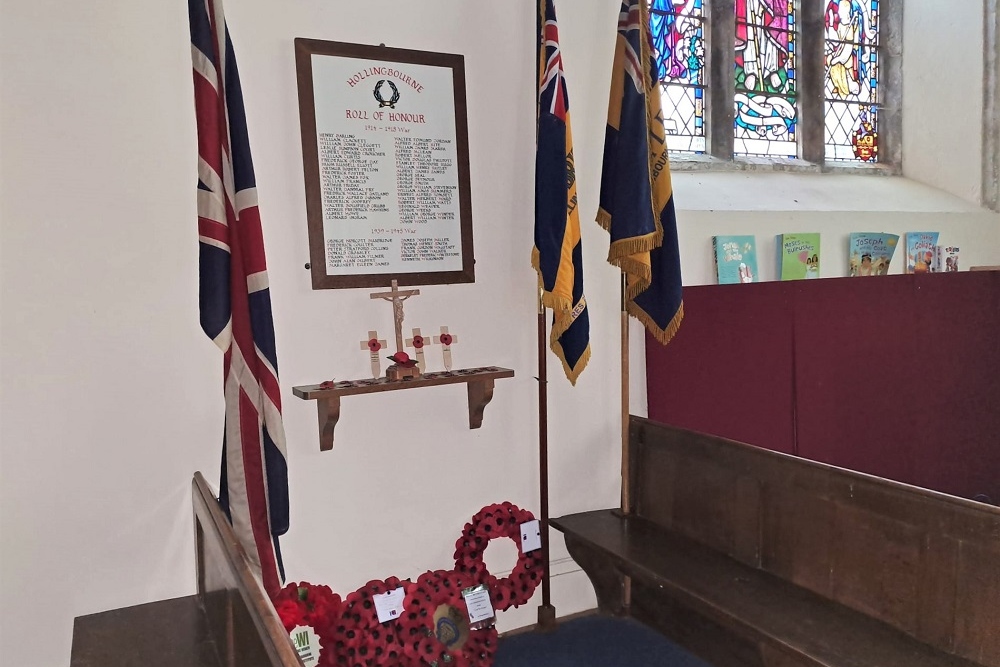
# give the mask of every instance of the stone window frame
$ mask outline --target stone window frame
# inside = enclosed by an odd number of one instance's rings
[[[983,127],[982,203],[985,207],[1000,212],[1000,99],[1000,40],[1000,12],[998,12],[998,0],[985,0],[984,5],[984,39],[985,49],[984,72]]]
[[[735,0],[705,0],[705,23],[707,35],[706,64],[706,154],[671,153],[671,170],[676,171],[773,171],[852,174],[897,175],[902,172],[902,56],[903,0],[880,0],[879,35],[879,77],[880,99],[878,122],[879,140],[879,162],[872,164],[825,160],[825,28],[824,17],[827,0],[797,0],[798,22],[799,148],[800,158],[734,156],[734,112],[735,78],[732,71],[735,58]]]

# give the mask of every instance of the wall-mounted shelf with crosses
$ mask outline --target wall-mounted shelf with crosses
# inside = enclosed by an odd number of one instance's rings
[[[293,386],[293,394],[303,400],[317,400],[321,452],[333,449],[334,431],[340,417],[340,405],[342,396],[462,383],[467,385],[470,430],[481,427],[485,408],[492,399],[495,380],[514,376],[514,370],[498,367],[483,367],[470,369],[426,373],[415,379],[399,381],[390,381],[384,378],[331,382],[326,389],[318,385]]]

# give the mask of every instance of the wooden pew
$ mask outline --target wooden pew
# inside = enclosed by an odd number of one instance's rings
[[[192,485],[195,531],[197,590],[211,633],[216,639],[225,666],[302,667],[301,663],[282,624],[261,585],[251,571],[247,556],[201,472],[195,473]]]
[[[71,667],[273,667],[303,667],[290,640],[260,584],[252,573],[245,553],[201,473],[195,473],[192,485],[195,534],[197,589],[196,595],[78,617],[75,621]]]
[[[629,517],[614,509],[586,512],[552,520],[551,524],[565,534],[568,550],[592,580],[603,612],[635,616],[719,667],[1000,667],[1000,509],[910,486],[632,417],[630,425],[630,471],[635,510]]]

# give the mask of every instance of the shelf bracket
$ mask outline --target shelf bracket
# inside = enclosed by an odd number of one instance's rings
[[[469,429],[479,429],[482,425],[485,408],[489,404],[493,397],[495,383],[493,379],[486,379],[469,382],[467,386],[469,411]]]
[[[317,402],[320,447],[321,451],[328,451],[333,449],[334,439],[334,431],[340,417],[341,397],[338,395],[318,399]]]

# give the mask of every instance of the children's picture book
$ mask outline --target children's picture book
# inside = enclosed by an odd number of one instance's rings
[[[906,232],[906,274],[930,272],[933,262],[939,234],[938,232]]]
[[[783,281],[820,278],[820,233],[796,233],[777,235],[778,278]]]
[[[884,233],[856,232],[850,234],[849,243],[849,277],[883,276],[888,273],[890,263],[898,243],[899,235]]]
[[[955,272],[959,271],[959,247],[938,245],[935,249],[934,261],[932,267],[932,272]]]
[[[759,282],[755,243],[755,237],[751,235],[738,235],[734,236],[714,236],[713,241],[716,269],[719,284],[730,284]]]

